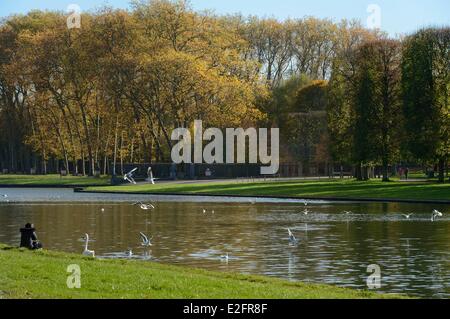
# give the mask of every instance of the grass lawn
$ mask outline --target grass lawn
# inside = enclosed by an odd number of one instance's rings
[[[270,182],[256,182],[246,183],[233,181],[216,183],[180,184],[173,183],[150,185],[133,185],[98,187],[89,187],[85,190],[94,191],[130,192],[153,193],[207,194],[218,195],[281,196],[297,197],[340,198],[406,199],[411,200],[450,200],[450,184],[441,184],[433,182],[404,182],[394,181],[386,183],[374,180],[366,182],[360,182],[353,180],[331,180],[326,180],[310,181],[300,180],[294,181]]]
[[[0,245],[0,298],[114,298],[131,298],[172,299],[183,298],[230,299],[267,298],[288,299],[329,298],[398,298],[398,295],[384,295],[366,291],[341,288],[327,285],[296,283],[267,277],[208,271],[177,266],[170,266],[152,262],[120,260],[106,260],[90,259],[79,255],[45,251],[31,251],[15,248]],[[78,264],[81,269],[81,289],[68,289],[66,283],[68,274],[67,267],[72,264]]]
[[[62,177],[56,174],[42,175],[22,175],[6,174],[4,175],[0,175],[0,185],[31,185],[29,186],[38,185],[55,185],[70,186],[75,185],[79,186],[98,185],[109,185],[110,177],[104,176],[99,178],[89,177],[68,176]]]

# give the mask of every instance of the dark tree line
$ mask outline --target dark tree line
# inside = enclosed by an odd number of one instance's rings
[[[368,179],[367,169],[375,164],[381,164],[384,182],[389,180],[388,167],[402,159],[417,163],[438,163],[439,180],[444,181],[444,176],[450,152],[449,142],[450,116],[449,94],[450,82],[449,73],[450,67],[450,28],[434,28],[422,30],[405,38],[402,42],[398,40],[382,39],[366,42],[347,54],[347,63],[336,64],[329,86],[329,108],[328,112],[330,133],[332,137],[331,149],[336,159],[353,163],[356,169],[356,177],[361,180]]]
[[[318,163],[354,165],[357,179],[368,179],[371,166],[382,166],[383,180],[389,180],[389,167],[402,160],[428,164],[437,163],[441,181],[449,159],[449,28],[435,28],[422,30],[401,40],[388,39],[385,34],[365,29],[356,21],[333,22],[326,19],[307,18],[282,21],[237,15],[225,16],[196,12],[183,1],[152,0],[135,1],[130,11],[103,9],[82,15],[82,29],[67,29],[65,15],[58,12],[36,12],[4,18],[0,25],[0,168],[15,172],[28,172],[32,169],[41,173],[65,168],[73,174],[113,173],[116,165],[131,162],[145,163],[170,161],[171,129],[178,127],[190,127],[195,119],[203,120],[205,126],[224,127],[275,126],[281,129],[281,162],[302,162],[305,168]]]

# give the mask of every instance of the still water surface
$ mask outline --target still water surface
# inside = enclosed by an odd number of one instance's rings
[[[396,203],[340,203],[320,201],[311,202],[308,207],[311,212],[307,215],[303,215],[304,206],[302,202],[290,200],[257,200],[255,204],[248,199],[225,198],[117,195],[97,194],[77,194],[65,189],[38,190],[24,189],[0,189],[1,194],[8,194],[7,199],[0,200],[0,242],[15,245],[19,243],[20,236],[17,230],[27,222],[34,223],[41,241],[47,249],[79,253],[83,250],[82,236],[87,232],[92,240],[89,245],[99,258],[128,258],[125,253],[130,248],[133,252],[132,258],[218,270],[257,274],[307,282],[327,283],[352,288],[366,288],[367,266],[376,263],[381,267],[382,285],[381,292],[402,293],[423,297],[450,298],[450,207],[443,205],[404,204]],[[150,201],[157,207],[149,213],[129,204],[137,200]],[[139,231],[153,237],[153,247],[145,248],[140,245]],[[299,240],[298,246],[289,246],[287,228],[291,229]],[[430,221],[432,209],[439,209],[445,216],[435,222]],[[229,262],[221,261],[220,256],[229,253]],[[401,213],[415,213],[409,221]]]

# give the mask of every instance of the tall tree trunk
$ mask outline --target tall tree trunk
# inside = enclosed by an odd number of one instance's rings
[[[362,163],[358,163],[360,164],[356,165],[355,170],[356,179],[359,181],[362,181],[363,180]]]
[[[107,175],[108,169],[107,171],[108,162],[108,158],[106,154],[104,157],[104,162],[103,175]]]
[[[123,131],[121,132],[120,141],[120,148],[119,152],[120,156],[120,163],[121,175],[125,174],[124,173],[123,158]]]
[[[117,113],[116,118],[115,126],[114,145],[113,160],[112,175],[115,176],[116,176],[116,171],[117,157],[118,139],[118,127],[119,117]]]
[[[382,168],[383,182],[389,182],[388,165],[388,161],[386,157],[384,157],[382,161]]]
[[[445,181],[445,164],[446,162],[444,157],[442,157],[439,159],[438,168],[439,174],[439,178],[438,178],[440,183],[444,183]]]
[[[83,176],[86,176],[85,157],[84,152],[83,150],[81,158],[82,162],[82,172]]]
[[[81,109],[83,127],[85,132],[86,142],[88,154],[89,166],[89,176],[93,176],[95,168],[95,165],[93,155],[92,145],[91,134],[90,134],[88,125],[87,121],[87,117],[84,105],[80,105],[80,111]]]

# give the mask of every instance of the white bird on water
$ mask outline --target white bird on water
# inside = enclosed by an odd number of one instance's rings
[[[133,253],[131,249],[130,249],[125,252],[125,253],[127,257],[131,258],[133,255]]]
[[[305,215],[308,215],[310,212],[307,207],[308,205],[308,201],[305,200],[304,203],[305,209],[301,212]]]
[[[85,234],[85,247],[83,253],[82,253],[84,256],[95,257],[95,251],[91,250],[88,249],[89,235],[87,234]]]
[[[348,215],[352,214],[352,212],[350,211],[344,211],[341,213]]]
[[[142,232],[140,232],[140,234],[142,241],[141,245],[145,247],[149,247],[152,246],[151,240],[153,239],[151,238],[149,239],[147,235],[146,235]]]
[[[139,207],[143,210],[148,210],[155,209],[155,206],[151,204],[145,204],[139,201],[139,202],[134,203],[133,205],[139,205]]]
[[[406,219],[410,219],[413,214],[413,213],[409,214],[402,214]]]
[[[7,198],[9,196],[6,194],[0,194],[1,197]]]
[[[229,258],[229,254],[227,253],[224,255],[220,256],[220,258],[223,262],[224,261],[228,262]]]
[[[432,222],[436,221],[438,217],[442,217],[443,215],[442,213],[435,209],[434,211],[433,209],[431,220]]]
[[[298,243],[298,241],[294,235],[288,227],[289,243],[294,245]]]

